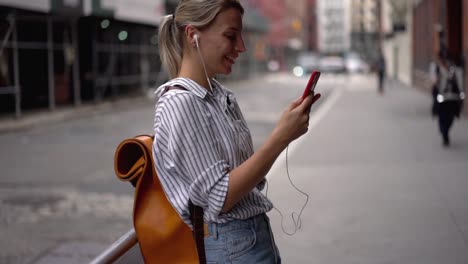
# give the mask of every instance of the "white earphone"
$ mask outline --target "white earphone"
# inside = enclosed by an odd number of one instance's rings
[[[195,43],[198,49],[199,44],[198,43],[199,36],[197,35],[199,34],[194,34]]]
[[[199,35],[195,33],[194,36],[196,46],[198,54],[204,70],[205,76],[209,85],[211,92],[213,89],[213,88],[211,84],[210,80],[207,74],[205,63],[203,59],[202,55],[200,51],[198,40],[199,40]]]

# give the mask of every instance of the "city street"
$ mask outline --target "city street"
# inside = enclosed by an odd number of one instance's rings
[[[367,264],[384,263],[459,264],[468,263],[468,119],[456,120],[452,132],[452,146],[444,149],[437,128],[437,123],[430,115],[431,95],[393,80],[388,80],[384,95],[377,94],[375,75],[327,75],[323,74],[316,89],[324,95],[312,109],[309,132],[288,147],[288,157],[281,155],[268,175],[268,194],[278,210],[269,213],[276,240],[284,263],[316,263]],[[28,116],[16,129],[13,122],[0,125],[0,166],[2,170],[0,177],[0,248],[0,263],[86,263],[130,229],[132,225],[133,188],[127,182],[120,182],[113,174],[113,157],[115,149],[121,140],[140,134],[152,134],[153,106],[152,98],[132,98],[97,106],[85,106],[49,121],[46,114]],[[301,94],[307,80],[283,73],[263,76],[240,82],[224,82],[235,93],[250,127],[256,149],[266,139],[285,107]],[[309,199],[301,216],[301,228],[293,235],[285,234],[294,231],[292,213],[295,220],[306,199],[292,184],[308,195]]]

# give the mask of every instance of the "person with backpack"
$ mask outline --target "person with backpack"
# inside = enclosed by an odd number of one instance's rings
[[[171,80],[157,88],[154,124],[155,141],[153,147],[154,165],[168,199],[185,223],[192,228],[189,206],[190,202],[203,208],[205,233],[204,242],[207,263],[282,263],[273,235],[267,213],[274,207],[271,202],[262,192],[266,175],[281,152],[293,141],[307,132],[311,105],[320,98],[320,94],[312,94],[304,99],[298,98],[287,107],[270,136],[254,154],[251,135],[234,94],[214,78],[219,74],[228,75],[240,54],[246,51],[242,34],[243,26],[242,19],[244,10],[239,0],[184,0],[179,3],[174,14],[163,17],[159,31],[159,49],[161,61]]]
[[[461,83],[461,74],[458,68],[448,60],[446,49],[442,48],[440,52],[438,53],[437,58],[430,66],[430,76],[432,84],[432,96],[433,100],[432,109],[432,115],[438,119],[438,125],[442,138],[442,144],[446,147],[450,146],[450,130],[453,124],[455,118],[459,118],[463,105],[464,95]]]

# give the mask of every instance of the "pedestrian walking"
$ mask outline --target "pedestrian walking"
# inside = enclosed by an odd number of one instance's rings
[[[382,52],[383,51],[379,51],[378,60],[377,58],[376,68],[378,80],[378,90],[379,94],[383,94],[384,92],[384,86],[386,71],[386,63],[385,58]]]
[[[155,166],[168,199],[185,223],[191,228],[189,202],[203,208],[207,233],[204,240],[207,263],[280,263],[281,260],[266,213],[274,207],[271,202],[261,191],[265,182],[265,177],[274,162],[287,145],[307,132],[310,108],[320,95],[311,95],[304,99],[298,98],[287,107],[270,136],[254,154],[251,135],[234,94],[214,78],[221,74],[228,75],[240,54],[246,51],[242,35],[244,9],[238,0],[186,0],[180,2],[174,14],[166,16],[162,20],[159,33],[159,47],[161,60],[171,79],[156,90],[157,98],[154,123],[155,142],[153,148]]]
[[[446,49],[442,48],[434,60],[430,65],[430,77],[432,84],[432,115],[438,119],[438,125],[442,138],[442,144],[446,147],[450,146],[450,130],[453,124],[455,118],[459,118],[463,106],[464,94],[461,88],[461,70],[448,60]]]

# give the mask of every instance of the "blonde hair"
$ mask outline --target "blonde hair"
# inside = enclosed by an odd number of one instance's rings
[[[186,26],[190,25],[202,30],[207,27],[210,26],[218,14],[230,8],[237,8],[243,15],[244,9],[238,0],[181,0],[176,9],[175,13],[172,15],[167,15],[162,18],[159,29],[159,42],[158,40],[160,58],[163,66],[171,78],[175,78],[179,73],[181,64],[184,41],[184,30]]]

